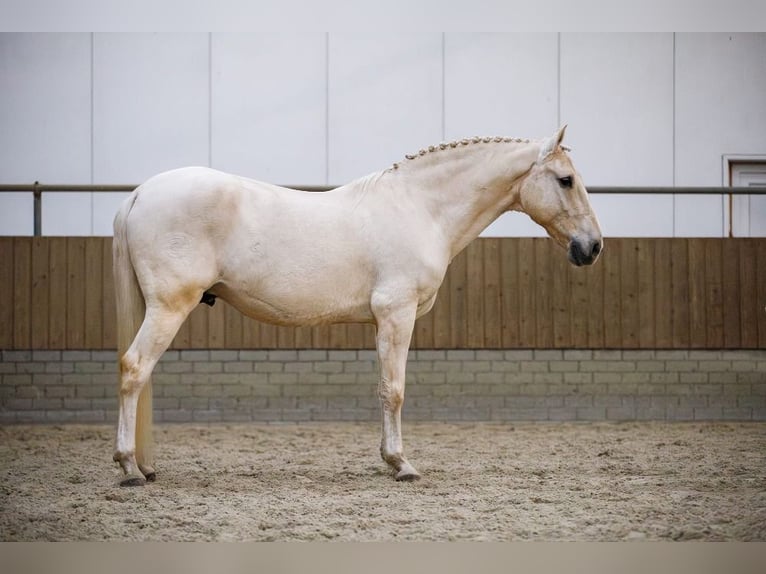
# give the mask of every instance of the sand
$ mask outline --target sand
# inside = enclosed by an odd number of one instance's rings
[[[379,429],[377,424],[329,423],[292,425],[238,424],[198,425],[163,425],[156,428],[158,481],[143,487],[118,487],[120,472],[111,459],[115,428],[103,426],[8,426],[0,428],[0,541],[128,540],[205,541],[544,540],[633,541],[656,540],[766,540],[766,423],[487,424],[405,424],[404,442],[408,458],[424,476],[418,483],[396,483],[378,453]]]

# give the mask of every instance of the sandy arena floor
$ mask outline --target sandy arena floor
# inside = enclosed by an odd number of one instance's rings
[[[378,454],[379,430],[376,424],[262,425],[163,425],[156,429],[158,481],[141,488],[117,487],[118,470],[111,461],[114,428],[101,426],[13,426],[0,428],[0,541],[61,540],[255,540],[260,541],[337,540],[766,540],[766,424],[572,424],[462,425],[405,423],[405,444],[409,459],[424,476],[417,483],[395,483]]]

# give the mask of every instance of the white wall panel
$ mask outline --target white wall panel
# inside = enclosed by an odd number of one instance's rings
[[[0,193],[0,235],[7,236],[21,236],[32,235],[34,230],[33,199],[33,194],[29,192],[24,193],[20,192],[11,192],[7,193]]]
[[[496,220],[481,233],[481,237],[542,237],[547,236],[546,230],[533,221],[528,215],[518,212],[507,212]]]
[[[728,185],[723,179],[722,155],[727,154],[766,154],[766,33],[723,34],[693,33],[676,35],[676,186],[711,186]]]
[[[674,237],[721,237],[725,235],[724,218],[724,201],[721,196],[713,195],[684,195],[675,197],[674,218]]]
[[[669,237],[673,235],[673,195],[632,195],[624,194],[608,195],[590,195],[591,204],[599,220],[603,235],[607,237]]]
[[[93,229],[92,234],[96,236],[113,236],[113,221],[119,207],[126,197],[131,194],[128,192],[110,192],[108,193],[94,193],[92,205]]]
[[[388,34],[370,32],[362,34],[329,34],[329,184],[343,184],[352,179],[386,168],[406,154],[442,140],[443,97],[442,66],[442,34]]]
[[[766,196],[760,195],[758,196],[751,196],[749,203],[749,235],[752,237],[766,237]]]
[[[94,54],[94,178],[97,183],[139,183],[158,172],[187,165],[207,165],[209,161],[209,34],[95,34]]]
[[[561,122],[569,124],[568,140],[578,154],[578,168],[588,185],[656,186],[673,185],[673,34],[561,34]]]
[[[91,217],[92,213],[92,193],[78,192],[53,192],[47,193],[43,192],[41,209],[42,235],[53,236],[88,236],[92,235]]]
[[[326,179],[327,75],[326,33],[311,34],[214,34],[212,41],[212,165],[219,169],[271,182],[285,184],[323,184]]]
[[[90,58],[91,34],[38,34],[34,33],[14,34],[0,34],[0,181],[7,183],[32,183],[36,180],[51,183],[90,183],[90,159],[91,155],[90,132]]]
[[[558,108],[558,42],[556,34],[528,34],[473,33],[469,34],[446,34],[445,42],[445,138],[449,140],[478,135],[498,135],[536,139],[552,134],[556,128]]]

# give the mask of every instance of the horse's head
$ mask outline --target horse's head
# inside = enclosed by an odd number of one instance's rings
[[[603,247],[603,239],[597,218],[590,204],[587,191],[564,148],[560,146],[566,127],[564,126],[542,144],[536,161],[532,166],[521,185],[519,195],[521,210],[528,214],[535,222],[544,227],[550,236],[568,252],[569,261],[576,266],[589,265],[595,262]]]

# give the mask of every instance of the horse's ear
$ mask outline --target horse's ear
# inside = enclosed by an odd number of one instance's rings
[[[551,137],[544,141],[539,151],[538,161],[542,161],[548,156],[556,150],[563,140],[563,139],[567,125],[565,124]]]

